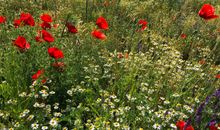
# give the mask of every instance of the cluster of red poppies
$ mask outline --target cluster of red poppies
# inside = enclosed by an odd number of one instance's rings
[[[51,24],[52,20],[51,16],[47,14],[44,14],[40,17],[43,22],[39,25],[44,29],[50,28],[49,29],[51,28],[50,22]]]
[[[108,30],[108,24],[105,18],[101,16],[97,19],[96,24],[99,28],[99,29],[98,29],[94,29],[91,34],[92,34],[92,36],[96,38],[101,40],[105,40],[106,39],[106,35],[100,30],[98,30],[101,29],[106,30]]]
[[[39,17],[42,21],[43,22],[38,25],[43,29],[38,31],[38,35],[35,38],[36,42],[47,42],[49,43],[54,42],[54,38],[52,34],[45,30],[47,29],[51,29],[51,22],[54,22],[49,14],[43,14]],[[15,19],[13,25],[14,23],[15,28],[17,28],[23,26],[35,26],[35,22],[33,16],[29,13],[21,13],[19,19]],[[51,65],[57,68],[62,67],[64,67],[64,63],[62,62],[58,62],[57,59],[65,58],[64,57],[64,55],[62,51],[56,47],[49,47],[48,49],[48,53],[50,57],[54,58],[57,61]],[[14,41],[13,39],[13,45],[17,47],[18,48],[20,52],[24,52],[28,50],[30,47],[30,45],[25,38],[25,37],[19,35]],[[43,68],[42,70],[38,70],[32,77],[33,80],[37,80],[44,72]],[[75,26],[68,24],[67,28],[70,33],[73,33],[72,28],[75,28]],[[0,16],[0,23],[4,23],[6,22],[6,18],[4,16]],[[45,82],[45,80],[42,80],[42,82]],[[53,26],[56,27],[58,26]],[[75,31],[74,33],[76,33]]]
[[[179,130],[194,130],[194,129],[191,125],[185,126],[188,124],[184,121],[181,120],[177,122],[176,125]],[[210,130],[218,130],[218,129],[220,126],[220,124],[215,123],[211,123],[207,126],[209,129]]]
[[[108,23],[104,17],[100,16],[96,21],[96,25],[100,28],[98,29],[94,29],[91,34],[92,34],[92,36],[96,38],[101,40],[105,40],[107,38],[106,35],[100,30],[108,30],[109,28]],[[139,19],[138,25],[142,27],[141,28],[140,30],[142,31],[146,29],[147,27],[147,21],[143,19],[141,19],[140,21]]]
[[[50,15],[46,14],[41,15],[40,17],[42,21],[43,22],[39,25],[42,27],[42,30],[38,31],[38,35],[35,38],[36,41],[39,42],[45,42],[43,41],[50,43],[54,42],[54,37],[50,33],[45,30],[45,29],[49,29],[51,28],[51,24],[49,24],[53,21]],[[59,59],[64,58],[64,55],[62,51],[56,47],[49,47],[47,51],[48,51],[49,56],[55,59],[55,60]],[[35,80],[39,78],[40,76],[44,74],[44,70],[42,69],[43,70],[38,70],[32,77],[33,80]],[[56,68],[62,68],[64,67],[64,63],[63,62],[59,62],[57,61],[51,65]],[[46,81],[45,78],[42,81],[43,84]],[[68,29],[68,26],[67,27]]]
[[[181,120],[177,122],[176,125],[179,130],[193,130],[195,129],[190,125],[186,126],[186,122]],[[184,129],[184,128],[185,128],[186,129]]]
[[[22,25],[22,24],[32,26],[36,25],[35,24],[35,23],[34,19],[31,14],[27,13],[22,13],[21,12],[20,17],[19,19],[15,19],[14,21],[14,25],[16,28]]]

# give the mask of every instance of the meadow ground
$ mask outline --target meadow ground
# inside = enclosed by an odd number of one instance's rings
[[[85,129],[92,130],[204,130],[220,130],[220,6],[219,0],[6,0],[1,2],[0,11],[0,129],[19,130],[81,130]]]

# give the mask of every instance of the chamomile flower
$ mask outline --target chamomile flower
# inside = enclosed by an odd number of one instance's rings
[[[160,125],[156,123],[156,124],[153,125],[153,128],[159,130],[161,129],[161,125]]]
[[[56,127],[58,124],[57,118],[52,118],[49,123],[52,127]]]
[[[19,127],[20,125],[19,121],[18,123],[17,121],[14,125],[14,127]]]
[[[125,130],[130,130],[130,127],[126,125],[125,127],[124,125],[122,129]]]
[[[113,123],[114,127],[119,127],[121,125],[117,122]]]
[[[175,124],[171,124],[170,127],[176,129],[177,129],[176,125]]]
[[[19,94],[19,97],[26,97],[27,95],[27,93],[25,92],[23,92]]]
[[[69,96],[72,96],[73,92],[72,90],[68,90],[67,93]]]
[[[31,123],[31,128],[34,130],[38,129],[39,125],[40,124],[34,123],[32,125]]]
[[[29,121],[31,121],[34,117],[34,115],[29,115],[27,119]]]
[[[58,112],[54,112],[54,116],[57,117],[61,117],[62,115],[62,113]]]
[[[62,128],[62,130],[69,130],[67,129],[69,128],[66,127]]]
[[[48,93],[52,95],[56,93],[54,91],[50,91],[50,92]]]
[[[48,128],[48,126],[42,126],[41,129],[43,130],[47,130]]]
[[[41,105],[37,102],[35,102],[33,106],[34,107],[39,107]]]
[[[48,94],[47,90],[44,89],[38,92],[43,96],[41,97],[46,97],[50,95]]]

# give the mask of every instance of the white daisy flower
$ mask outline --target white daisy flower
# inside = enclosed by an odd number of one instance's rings
[[[38,129],[39,125],[40,124],[34,123],[32,125],[31,123],[31,128],[34,130]]]
[[[48,126],[42,126],[41,129],[43,130],[47,130],[48,128]]]
[[[153,125],[153,128],[159,130],[161,129],[161,125],[160,125],[156,123],[156,124]]]
[[[56,127],[58,125],[57,118],[52,118],[49,123],[52,127]]]

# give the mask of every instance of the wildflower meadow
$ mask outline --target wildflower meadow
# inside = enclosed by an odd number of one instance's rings
[[[0,130],[220,130],[220,0],[215,0],[0,0]]]

